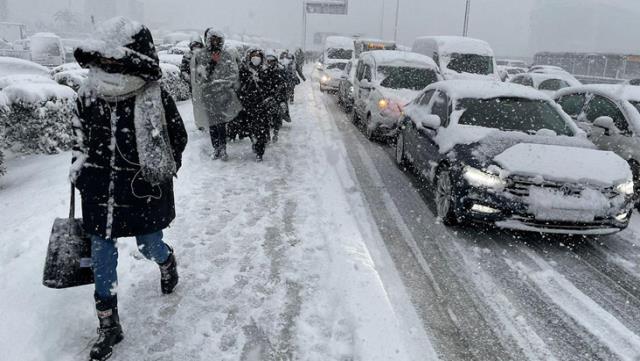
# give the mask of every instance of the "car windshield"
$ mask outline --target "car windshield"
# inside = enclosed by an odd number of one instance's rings
[[[384,76],[384,79],[380,85],[386,88],[420,90],[433,83],[438,81],[437,73],[432,69],[408,67],[384,66],[378,67],[378,72]]]
[[[346,63],[333,63],[328,65],[327,64],[327,69],[335,69],[344,70],[346,66]]]
[[[530,134],[534,134],[541,130],[545,129],[553,131],[559,135],[573,136],[574,132],[552,105],[546,101],[520,98],[504,98],[482,99],[467,98],[460,101],[457,109],[464,110],[457,124],[499,129],[503,131],[518,131]]]
[[[328,59],[347,60],[353,59],[352,58],[353,54],[353,50],[348,49],[334,48],[329,48],[327,51],[327,55]]]
[[[455,53],[450,55],[450,60],[446,67],[449,69],[461,73],[468,73],[485,75],[492,74],[494,70],[493,67],[493,59],[491,56],[487,56],[472,54],[463,54]]]

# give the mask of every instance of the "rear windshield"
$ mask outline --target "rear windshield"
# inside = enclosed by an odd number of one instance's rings
[[[328,65],[327,64],[327,69],[337,69],[344,70],[346,66],[346,63],[333,63]]]
[[[437,73],[434,70],[430,69],[407,67],[383,66],[378,67],[378,72],[384,76],[384,80],[380,83],[382,87],[396,89],[402,89],[421,90],[433,83],[438,81]]]
[[[630,103],[640,112],[640,101],[631,101]]]
[[[463,54],[455,53],[450,55],[451,59],[446,67],[449,69],[461,73],[468,73],[486,75],[494,73],[493,60],[492,56],[485,56],[473,54]]]
[[[543,129],[552,130],[558,135],[574,136],[573,131],[554,107],[546,101],[517,98],[469,99],[459,101],[458,108],[464,111],[457,124],[498,129],[504,131],[518,131],[530,134],[534,134]]]
[[[352,59],[353,54],[353,50],[347,49],[334,48],[331,48],[327,49],[327,57],[330,59],[348,60]]]

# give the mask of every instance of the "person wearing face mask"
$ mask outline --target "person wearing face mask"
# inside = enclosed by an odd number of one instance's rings
[[[240,85],[239,96],[246,113],[247,118],[250,123],[253,145],[253,149],[256,154],[256,161],[262,162],[269,136],[269,125],[271,113],[273,115],[277,105],[275,98],[269,91],[269,85],[267,81],[267,74],[264,66],[265,56],[262,50],[256,49],[252,49],[247,52],[245,62],[240,71]]]
[[[89,77],[78,93],[77,116],[73,123],[75,141],[70,179],[82,196],[83,226],[92,243],[92,265],[95,281],[94,296],[99,323],[98,338],[90,352],[90,359],[103,361],[110,357],[114,346],[124,338],[118,311],[116,266],[118,258],[117,238],[135,237],[140,251],[145,257],[159,265],[161,292],[171,294],[179,281],[175,251],[163,241],[163,230],[167,228],[175,217],[173,180],[181,166],[182,155],[187,143],[187,133],[174,101],[159,83],[162,73],[150,31],[144,25],[119,17],[107,21],[98,27],[93,39],[80,46],[74,53],[77,62],[89,71]]]
[[[237,91],[239,87],[239,79],[238,56],[235,50],[224,48],[225,37],[221,32],[208,29],[205,33],[205,47],[195,52],[191,61],[191,79],[193,91],[193,99],[194,115],[198,128],[209,130],[214,151],[213,159],[228,160],[226,144],[227,140],[226,125],[236,118],[242,109],[242,105],[237,96]]]

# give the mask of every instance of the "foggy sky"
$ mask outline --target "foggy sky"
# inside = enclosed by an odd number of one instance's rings
[[[261,34],[267,37],[279,39],[287,46],[299,46],[302,38],[302,0],[142,0],[145,4],[145,22],[153,27],[180,28],[202,28],[211,26],[235,33]],[[529,55],[542,49],[531,49],[530,17],[534,3],[541,0],[472,0],[470,36],[487,40],[499,55]],[[400,0],[400,10],[399,43],[410,45],[415,37],[423,35],[461,34],[465,0]],[[379,37],[382,33],[385,38],[393,38],[396,0],[350,0],[350,13],[348,17],[315,15],[309,17],[309,32],[335,31]],[[17,21],[35,17],[50,18],[55,9],[71,6],[83,13],[82,0],[9,0],[10,14]],[[640,0],[552,0],[559,4],[565,2],[578,2],[589,8],[591,1],[622,6],[640,15]],[[616,44],[614,38],[604,44],[596,44],[588,51],[597,51],[599,46],[608,51],[614,50],[636,52],[640,49],[634,44]],[[563,24],[567,27],[584,28],[585,24]],[[381,28],[381,18],[383,3],[385,17]]]

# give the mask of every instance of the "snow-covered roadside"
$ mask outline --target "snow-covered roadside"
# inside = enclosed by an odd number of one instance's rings
[[[157,266],[142,260],[131,239],[119,240],[120,313],[127,337],[118,348],[114,360],[363,360],[422,360],[433,351],[422,330],[406,330],[406,301],[401,283],[382,286],[380,267],[384,268],[384,280],[399,280],[391,263],[382,266],[378,261],[385,250],[372,249],[367,230],[373,228],[365,211],[352,214],[354,197],[343,160],[348,158],[339,139],[327,139],[327,128],[334,127],[324,109],[313,102],[310,83],[304,83],[292,112],[293,124],[284,128],[280,143],[269,148],[263,164],[255,164],[248,141],[230,145],[230,160],[227,164],[209,160],[209,138],[194,131],[190,102],[179,107],[190,129],[190,141],[176,188],[177,218],[165,238],[176,247],[182,280],[176,294],[166,297],[160,296]],[[65,184],[69,155],[20,158],[9,160],[9,175],[0,179],[0,317],[0,348],[3,360],[84,360],[96,332],[91,287],[59,291],[48,290],[39,284],[48,235],[54,217],[66,215],[69,187]],[[393,305],[403,304],[404,318]]]

